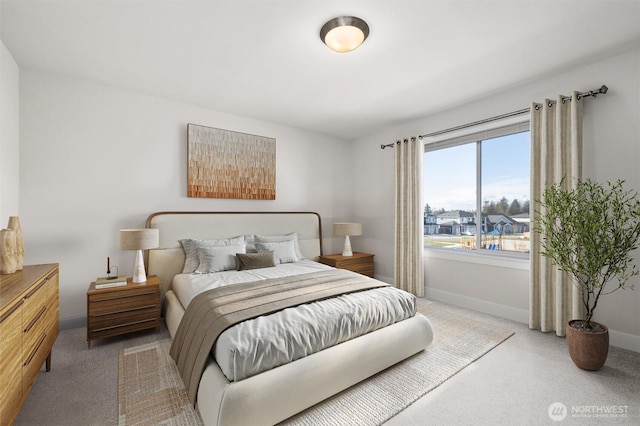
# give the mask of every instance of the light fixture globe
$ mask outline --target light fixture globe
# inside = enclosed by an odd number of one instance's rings
[[[352,51],[358,47],[365,41],[369,34],[369,28],[366,22],[360,18],[349,16],[335,17],[324,24],[320,31],[320,38],[330,49],[340,53],[344,53]]]

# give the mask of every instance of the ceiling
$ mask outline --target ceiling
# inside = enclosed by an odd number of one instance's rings
[[[0,0],[0,37],[20,67],[55,72],[225,112],[314,131],[348,140],[376,133],[382,127],[428,115],[531,80],[640,47],[640,0],[360,0],[220,0],[200,1],[46,0],[40,1]],[[370,25],[370,37],[354,52],[343,54],[332,52],[321,43],[318,32],[327,19],[348,14],[364,19]]]

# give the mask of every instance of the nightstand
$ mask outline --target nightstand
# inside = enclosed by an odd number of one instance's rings
[[[324,255],[319,257],[319,262],[332,266],[339,269],[344,269],[353,271],[370,277],[374,277],[374,255],[372,254],[358,252],[354,252],[352,256],[343,256],[340,254],[336,254]]]
[[[127,284],[123,286],[95,289],[95,281],[91,283],[87,292],[87,343],[89,349],[91,340],[109,337],[157,327],[161,325],[161,283],[156,275],[147,276],[147,283],[137,284],[132,283],[132,279],[128,278]]]

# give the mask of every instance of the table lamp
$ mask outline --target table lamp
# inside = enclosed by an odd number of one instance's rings
[[[337,236],[345,236],[345,240],[342,255],[345,256],[353,256],[350,240],[350,236],[357,236],[362,235],[362,223],[346,222],[340,223],[333,223],[333,234]]]
[[[133,283],[141,283],[146,282],[146,276],[142,251],[148,249],[159,247],[159,229],[143,228],[141,229],[125,229],[119,231],[119,245],[121,250],[137,250],[136,258],[132,280]]]

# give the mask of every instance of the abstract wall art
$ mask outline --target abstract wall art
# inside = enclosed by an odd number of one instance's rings
[[[254,135],[192,124],[188,124],[188,197],[203,198],[222,198],[268,200],[275,200],[276,150],[276,142],[274,138]]]

